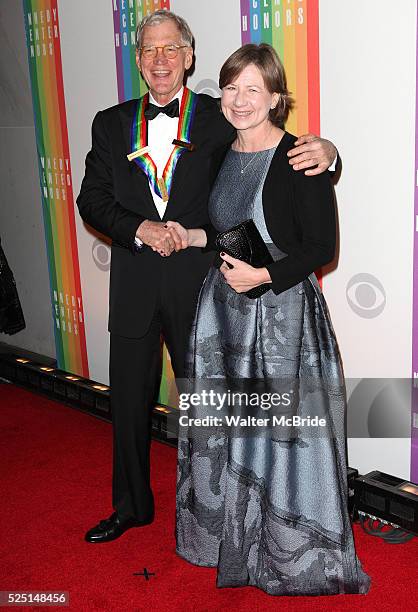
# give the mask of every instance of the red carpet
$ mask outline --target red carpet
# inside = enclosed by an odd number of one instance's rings
[[[111,425],[10,385],[0,385],[0,412],[2,439],[2,521],[0,590],[26,590],[69,591],[71,610],[160,611],[211,611],[233,609],[245,611],[270,610],[376,610],[416,609],[418,538],[403,545],[390,545],[365,534],[355,525],[357,549],[365,569],[372,576],[372,586],[368,595],[317,597],[271,597],[255,588],[219,589],[215,587],[216,570],[194,567],[176,556],[174,542],[175,476],[176,451],[162,444],[154,442],[152,453],[153,486],[156,500],[156,521],[150,526],[129,531],[117,541],[102,545],[89,545],[83,541],[84,532],[98,521],[111,513]],[[156,574],[147,580],[142,576],[134,576],[134,572],[142,572],[144,568]]]

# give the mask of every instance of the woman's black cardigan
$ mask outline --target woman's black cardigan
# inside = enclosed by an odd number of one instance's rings
[[[329,173],[325,172],[315,176],[306,176],[303,170],[295,171],[289,163],[287,153],[294,145],[296,138],[286,131],[274,154],[263,188],[262,197],[265,220],[268,231],[275,245],[288,256],[266,266],[272,279],[271,287],[274,293],[279,294],[305,279],[314,271],[333,260],[335,252],[336,236],[336,223],[334,195]],[[223,147],[215,152],[212,161],[212,179],[214,180],[229,147]],[[208,233],[208,241],[205,250],[215,249],[216,231]]]

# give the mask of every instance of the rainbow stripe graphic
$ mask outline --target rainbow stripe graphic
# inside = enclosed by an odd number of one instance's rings
[[[67,371],[88,377],[88,365],[85,336],[84,319],[74,212],[74,203],[63,84],[57,0],[23,0],[24,15],[33,103],[43,213],[49,269],[56,349],[58,366]]]
[[[286,129],[297,136],[311,131],[316,134],[320,134],[320,100],[319,77],[319,17],[318,0],[241,0],[241,22],[242,44],[265,42],[271,44],[277,51],[285,67],[289,89],[296,101],[296,107],[288,119]]]
[[[166,406],[173,407],[178,407],[178,394],[174,374],[171,363],[171,359],[165,343],[162,348],[162,377],[157,402]]]
[[[170,4],[169,0],[112,0],[114,23],[115,49],[118,87],[118,98],[120,102],[135,98],[139,98],[147,92],[147,86],[140,76],[136,63],[136,43],[135,39],[136,27],[146,15],[161,9],[170,9]]]
[[[411,450],[411,480],[418,484],[418,385],[416,385],[418,373],[418,36],[417,38],[417,46],[416,89],[417,93],[416,102],[416,117],[415,164],[415,169],[414,184],[415,190],[414,213],[414,250],[413,293],[413,318],[412,341],[412,376],[414,383],[412,390],[412,415]]]

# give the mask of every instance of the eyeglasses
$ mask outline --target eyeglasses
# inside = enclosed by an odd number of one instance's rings
[[[160,48],[164,56],[168,59],[173,59],[177,57],[179,49],[186,48],[190,45],[186,45],[168,44],[170,45],[158,46],[154,46],[150,45],[144,46],[140,48],[141,56],[145,59],[154,59],[157,55]]]

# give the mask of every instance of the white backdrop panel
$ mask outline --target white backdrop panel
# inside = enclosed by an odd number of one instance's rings
[[[389,0],[370,0],[360,3],[320,0],[321,133],[337,143],[343,160],[343,174],[336,189],[340,224],[340,255],[337,269],[324,278],[324,289],[341,349],[347,377],[410,377],[411,371],[414,162],[416,0],[404,0],[398,5]],[[349,462],[363,472],[377,468],[409,479],[410,461],[410,439],[365,440],[349,440]],[[361,272],[370,275],[361,286],[357,284],[350,289],[350,296],[358,308],[353,311],[346,296],[347,284]],[[366,317],[381,310],[384,304],[383,312],[373,317]]]
[[[338,201],[341,241],[338,268],[324,279],[324,287],[344,360],[346,377],[409,377],[411,372],[412,285],[414,166],[416,0],[403,0],[401,10],[390,0],[370,0],[360,3],[320,0],[321,129],[323,134],[337,143],[343,160],[343,173],[336,190]],[[354,313],[346,298],[346,286],[357,273],[367,273],[377,278],[383,286],[386,296],[386,305],[382,313],[374,318],[364,316],[374,308],[364,308],[361,315]],[[370,294],[366,292],[362,296],[364,306]]]

